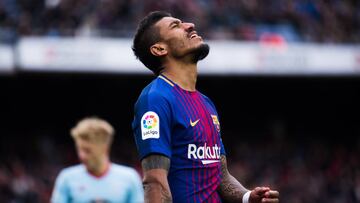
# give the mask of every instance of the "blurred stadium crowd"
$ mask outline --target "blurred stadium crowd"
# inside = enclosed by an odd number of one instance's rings
[[[360,152],[360,146],[348,147],[342,144],[323,144],[323,140],[308,142],[304,140],[291,140],[280,138],[267,138],[266,142],[240,140],[236,135],[226,137],[229,168],[232,174],[250,188],[259,185],[269,185],[281,192],[281,198],[284,202],[297,203],[312,203],[316,202],[339,203],[354,203],[360,201],[360,162],[358,156]],[[48,202],[50,197],[56,176],[63,167],[78,163],[73,146],[56,144],[48,138],[42,137],[32,141],[36,149],[28,147],[30,145],[15,143],[3,142],[1,147],[6,149],[9,156],[0,162],[0,199],[4,202]],[[113,161],[134,167],[141,173],[135,150],[131,150],[125,155],[122,151],[113,153]],[[128,147],[130,143],[124,142],[114,147],[117,150]],[[237,143],[236,145],[230,143]]]
[[[208,39],[225,39],[256,40],[261,39],[266,33],[275,33],[289,41],[321,42],[330,43],[360,43],[360,2],[356,0],[235,0],[185,0],[179,1],[171,0],[37,0],[0,0],[0,41],[12,43],[20,36],[93,36],[132,37],[138,21],[148,12],[154,10],[164,10],[169,11],[176,17],[196,23],[198,31]]]

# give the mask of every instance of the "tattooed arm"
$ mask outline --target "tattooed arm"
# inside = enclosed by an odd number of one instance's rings
[[[222,180],[219,188],[219,192],[222,197],[226,200],[230,202],[242,202],[242,198],[245,193],[249,191],[238,181],[230,174],[227,168],[227,165],[226,156],[222,155],[221,158],[221,166]]]
[[[227,165],[226,156],[222,155],[221,158],[221,166],[222,180],[219,189],[218,188],[221,197],[229,202],[243,202],[242,198],[244,194],[250,190],[247,189],[228,172]],[[249,203],[279,203],[279,191],[274,191],[267,187],[257,187],[251,191],[249,199]]]
[[[147,203],[168,203],[172,202],[172,198],[167,178],[168,171],[170,167],[170,159],[164,155],[153,154],[146,157],[141,162],[144,175],[143,181],[145,201]]]

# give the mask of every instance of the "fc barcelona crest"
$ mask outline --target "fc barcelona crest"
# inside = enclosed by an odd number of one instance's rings
[[[217,132],[220,132],[220,124],[217,116],[215,115],[211,115],[213,122],[214,125],[216,126]]]

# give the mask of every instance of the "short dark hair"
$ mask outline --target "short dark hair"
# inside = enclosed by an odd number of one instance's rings
[[[163,11],[155,11],[150,13],[142,19],[138,26],[133,42],[132,50],[137,58],[148,68],[158,76],[163,68],[160,58],[153,55],[150,51],[150,47],[161,40],[159,29],[154,26],[158,21],[165,17],[171,17],[171,14]]]

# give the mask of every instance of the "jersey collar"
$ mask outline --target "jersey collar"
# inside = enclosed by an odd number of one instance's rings
[[[163,80],[169,84],[173,87],[175,86],[175,83],[173,82],[172,81],[162,74],[161,73],[158,77]]]

